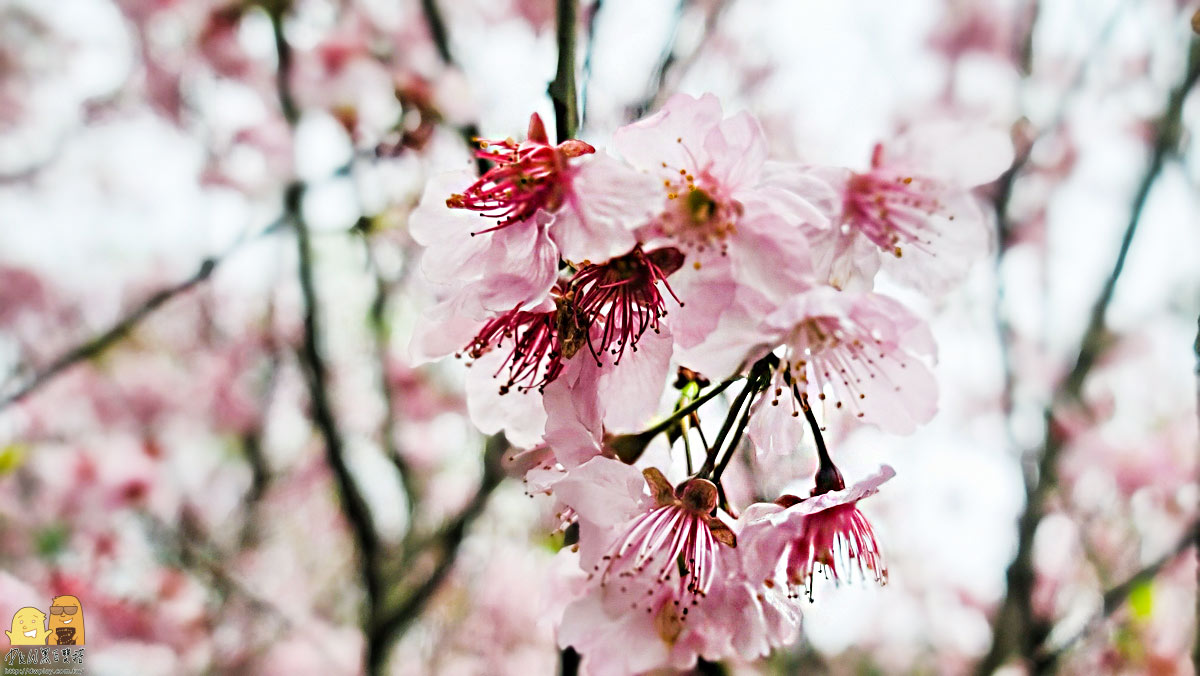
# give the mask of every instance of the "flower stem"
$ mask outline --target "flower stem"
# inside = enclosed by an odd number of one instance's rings
[[[710,475],[714,472],[717,458],[727,436],[735,423],[741,416],[743,406],[746,406],[748,419],[748,406],[747,401],[751,394],[761,389],[764,374],[769,372],[768,355],[754,364],[747,376],[747,382],[745,386],[735,399],[734,404],[730,409],[716,439],[709,450],[704,464],[697,475],[703,477]],[[735,443],[740,440],[741,432],[744,428],[744,423],[739,429],[730,447],[730,454]]]
[[[558,144],[574,137],[578,124],[578,105],[575,72],[575,57],[577,18],[577,0],[557,0],[557,32],[558,54],[556,77],[549,84],[548,91],[553,103],[556,119],[556,134]]]
[[[829,455],[820,426],[808,403],[807,397],[801,395],[797,385],[793,383],[793,393],[800,403],[806,419],[812,431],[819,461],[818,470],[815,477],[815,486],[811,495],[818,495],[832,491],[844,489],[845,485],[843,477]]]
[[[687,416],[693,413],[742,377],[734,376],[724,381],[688,405],[675,411],[671,416],[650,428],[640,433],[620,436],[613,440],[610,444],[614,449],[618,458],[628,464],[635,463],[651,440],[658,435],[669,430]]]

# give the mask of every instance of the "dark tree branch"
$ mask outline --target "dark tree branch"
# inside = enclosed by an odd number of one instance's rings
[[[450,47],[448,32],[445,21],[437,4],[437,0],[421,0],[422,12],[439,55],[446,66],[457,68],[458,66]],[[480,134],[478,126],[474,123],[469,123],[457,128],[459,134],[470,151],[474,151],[476,147],[476,140]],[[487,161],[476,158],[476,169],[481,176],[489,169]]]
[[[284,219],[295,235],[298,255],[298,275],[303,301],[303,341],[299,355],[311,401],[313,420],[324,442],[326,455],[350,530],[359,551],[359,562],[364,593],[365,618],[364,624],[368,629],[375,624],[385,584],[381,571],[379,555],[380,543],[369,507],[346,463],[344,439],[337,424],[329,394],[328,370],[322,350],[321,311],[314,278],[312,242],[301,204],[306,187],[303,182],[293,181],[284,190]],[[272,6],[271,16],[279,67],[277,82],[282,111],[290,127],[294,129],[299,118],[290,87],[291,48],[283,32],[283,7]],[[385,646],[367,640],[366,651],[368,664],[376,664],[376,654],[384,652]]]
[[[720,0],[708,7],[701,37],[691,50],[681,56],[678,41],[678,27],[688,6],[692,4],[691,0],[680,0],[674,20],[668,45],[664,49],[658,65],[652,77],[645,97],[629,107],[628,111],[630,119],[636,119],[659,107],[674,89],[677,79],[690,69],[701,53],[701,49],[710,39],[715,32],[725,11],[732,4],[732,0]]]
[[[1168,155],[1174,152],[1180,139],[1180,118],[1184,99],[1200,75],[1200,40],[1192,40],[1186,73],[1180,84],[1171,91],[1164,111],[1158,121],[1149,162],[1135,193],[1129,217],[1113,267],[1092,308],[1088,324],[1081,339],[1074,365],[1058,387],[1053,399],[1043,412],[1045,431],[1035,475],[1027,478],[1026,506],[1018,521],[1018,552],[1006,572],[1007,590],[994,621],[993,645],[978,666],[978,673],[991,674],[1015,653],[1031,659],[1049,631],[1046,623],[1035,617],[1031,601],[1035,577],[1033,566],[1033,547],[1034,537],[1044,515],[1048,500],[1055,490],[1057,463],[1066,441],[1055,425],[1054,412],[1058,406],[1079,401],[1084,381],[1107,344],[1105,317],[1131,245],[1138,228],[1148,195]]]
[[[396,396],[391,386],[388,370],[390,361],[391,327],[387,314],[391,292],[390,286],[381,273],[369,240],[364,239],[368,257],[375,272],[376,293],[369,311],[369,318],[375,343],[376,359],[379,370],[379,386],[385,409],[380,431],[381,442],[401,481],[405,494],[410,522],[415,506],[420,500],[419,487],[412,468],[398,446],[395,437],[397,424],[396,413]]]
[[[580,89],[579,123],[581,127],[585,125],[588,113],[587,107],[588,95],[590,89],[595,42],[596,21],[603,7],[603,0],[595,0],[591,6],[587,16],[585,29],[587,38],[587,43],[584,56],[582,85]]]
[[[443,62],[453,65],[454,61],[450,48],[448,34],[445,22],[435,0],[421,0],[422,11],[437,51]]]
[[[577,25],[578,0],[558,0],[556,25],[558,50],[557,69],[555,77],[548,86],[548,93],[551,97],[555,112],[557,141],[560,143],[574,137],[578,126],[578,98],[576,86],[575,60]]]
[[[568,647],[560,651],[558,676],[577,676],[579,672],[582,657],[573,647]]]
[[[1197,579],[1196,610],[1195,614],[1196,630],[1192,651],[1192,659],[1195,673],[1200,674],[1200,526],[1194,530],[1194,542],[1197,553]],[[1195,372],[1197,389],[1196,393],[1197,413],[1198,421],[1200,421],[1200,317],[1198,317],[1197,326],[1197,336],[1193,346],[1196,362]],[[1192,22],[1194,30],[1200,34],[1200,9],[1194,14]]]
[[[382,647],[377,653],[368,653],[373,660],[368,665],[368,673],[380,673],[386,659],[386,649],[420,615],[453,568],[460,547],[469,528],[482,513],[491,495],[504,477],[502,458],[509,446],[501,433],[488,438],[484,452],[484,473],[477,491],[471,500],[456,517],[445,524],[434,540],[440,555],[431,572],[393,609],[381,613],[377,621],[368,631],[368,644]]]
[[[188,291],[209,278],[221,261],[221,257],[210,257],[203,260],[196,272],[184,281],[154,293],[131,312],[100,334],[71,349],[56,359],[47,367],[39,371],[25,384],[12,394],[0,399],[0,410],[27,397],[76,364],[95,358],[123,339],[141,322],[173,298]]]

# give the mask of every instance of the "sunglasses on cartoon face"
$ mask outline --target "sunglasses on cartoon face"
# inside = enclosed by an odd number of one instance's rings
[[[75,615],[79,608],[75,606],[50,606],[50,613],[53,615],[59,615],[63,614],[70,615]]]

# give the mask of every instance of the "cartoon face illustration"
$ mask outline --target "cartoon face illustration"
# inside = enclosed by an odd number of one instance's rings
[[[50,634],[48,640],[48,645],[83,645],[85,641],[83,612],[80,601],[75,596],[65,595],[55,597],[50,608],[49,623]]]
[[[14,615],[11,624],[11,630],[5,632],[9,638],[11,646],[24,645],[45,645],[48,633],[45,625],[46,615],[36,608],[30,607],[20,608]]]

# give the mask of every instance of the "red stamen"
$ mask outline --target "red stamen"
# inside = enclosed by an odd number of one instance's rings
[[[658,288],[660,281],[675,301],[683,306],[667,281],[667,277],[681,267],[684,259],[683,254],[675,248],[665,248],[646,253],[639,246],[629,253],[600,265],[586,265],[573,277],[571,283],[579,312],[592,324],[598,323],[602,328],[596,337],[592,331],[587,332],[588,346],[596,360],[601,363],[600,353],[607,350],[616,357],[614,364],[618,364],[627,347],[635,351],[637,343],[647,330],[660,331],[659,320],[667,314],[665,298]]]
[[[484,217],[498,219],[495,225],[472,234],[491,232],[531,217],[541,208],[551,212],[561,206],[570,178],[567,160],[596,151],[590,144],[576,140],[568,140],[556,146],[550,145],[540,118],[535,112],[531,117],[527,140],[519,144],[511,138],[500,141],[480,140],[476,156],[495,165],[462,193],[452,195],[446,202],[448,207],[477,211]]]

